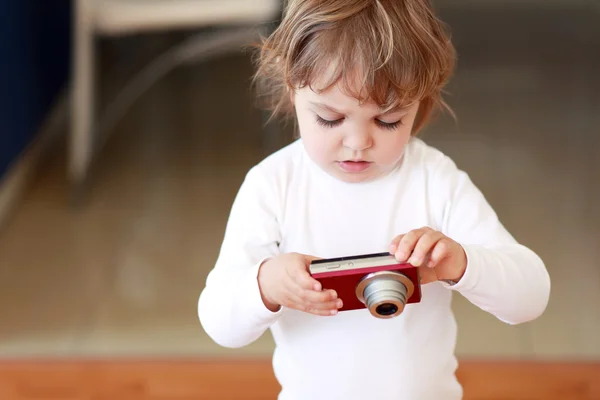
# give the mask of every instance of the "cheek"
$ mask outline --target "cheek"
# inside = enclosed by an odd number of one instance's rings
[[[336,155],[338,147],[335,140],[332,135],[328,135],[327,132],[320,130],[318,126],[314,127],[309,126],[305,129],[304,134],[301,134],[305,147],[314,159],[323,162],[329,162]]]
[[[411,137],[410,133],[410,129],[405,129],[403,126],[402,130],[392,135],[389,135],[379,141],[378,145],[379,153],[382,159],[382,162],[386,164],[391,163],[395,163],[398,159],[403,153],[404,149]]]
[[[303,110],[297,110],[297,117],[299,132],[306,150],[314,160],[323,161],[331,158],[335,148],[335,137],[323,127],[317,123],[314,117],[310,112]]]

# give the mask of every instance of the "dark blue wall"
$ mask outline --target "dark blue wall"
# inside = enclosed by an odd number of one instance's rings
[[[68,80],[70,66],[71,2],[67,0],[0,0],[0,177],[4,175],[10,165],[31,141],[55,99]]]

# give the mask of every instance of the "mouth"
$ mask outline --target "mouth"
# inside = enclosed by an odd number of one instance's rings
[[[367,161],[361,160],[346,160],[344,161],[339,161],[338,164],[343,171],[351,173],[357,173],[362,172],[369,168],[372,163]]]

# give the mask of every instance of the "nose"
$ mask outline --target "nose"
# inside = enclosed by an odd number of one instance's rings
[[[367,149],[372,146],[373,142],[371,134],[367,131],[361,131],[357,132],[352,132],[345,135],[344,140],[344,146],[354,151],[362,151]]]

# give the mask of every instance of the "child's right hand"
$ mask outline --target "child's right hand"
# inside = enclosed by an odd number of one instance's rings
[[[311,261],[317,258],[295,253],[290,253],[277,256],[268,260],[260,267],[258,275],[258,282],[263,302],[268,309],[275,312],[282,306],[321,316],[328,316],[335,315],[342,306],[341,300],[337,298],[337,293],[331,289],[323,291],[319,282],[310,276],[308,269]]]

